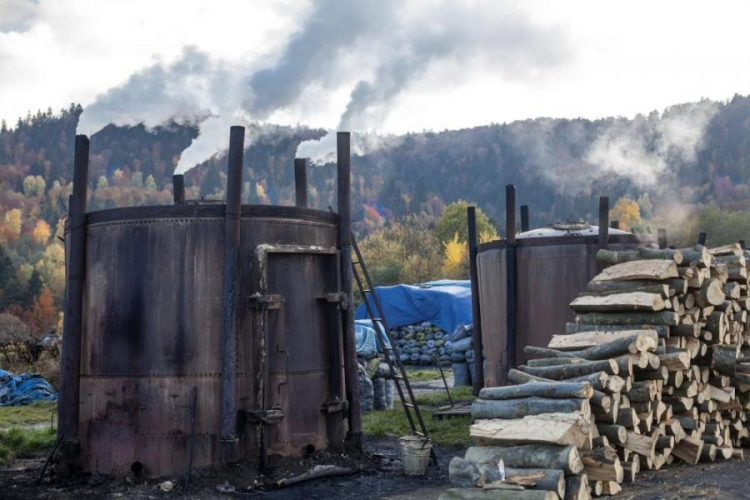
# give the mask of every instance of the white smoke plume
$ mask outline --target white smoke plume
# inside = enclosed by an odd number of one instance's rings
[[[329,126],[358,131],[376,130],[380,127],[402,93],[433,71],[439,73],[433,86],[451,86],[470,78],[478,70],[494,72],[507,79],[528,80],[558,66],[568,58],[567,41],[561,30],[537,25],[512,3],[483,0],[457,3],[447,0],[424,0],[406,3],[395,0],[364,0],[353,2],[317,0],[300,31],[292,37],[274,64],[264,67],[257,61],[238,64],[217,60],[196,49],[187,49],[177,62],[158,63],[135,74],[124,84],[105,93],[84,110],[78,132],[91,135],[108,124],[157,126],[171,122],[198,124],[199,135],[182,155],[175,171],[182,173],[226,149],[229,125],[279,121],[304,109],[306,99],[321,95],[328,100],[344,91],[350,96],[339,116],[330,116]],[[334,150],[335,134],[329,134],[323,141],[305,146],[299,154],[321,159]]]
[[[660,116],[656,113],[652,113],[647,117],[638,116],[633,120],[617,120],[596,139],[584,158],[590,163],[600,168],[602,173],[615,173],[629,177],[640,187],[654,187],[662,176],[670,172],[670,167],[678,162],[685,163],[692,163],[696,161],[696,155],[702,145],[706,129],[710,121],[720,108],[717,103],[708,100],[669,108]]]

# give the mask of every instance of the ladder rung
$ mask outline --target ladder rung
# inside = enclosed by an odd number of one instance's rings
[[[414,430],[414,435],[420,436],[421,437],[425,437],[425,434],[419,431]]]
[[[414,405],[411,403],[404,403],[404,406],[411,408],[414,408]]]

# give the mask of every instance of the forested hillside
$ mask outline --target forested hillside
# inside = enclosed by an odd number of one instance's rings
[[[612,216],[626,227],[647,232],[657,226],[667,226],[671,236],[689,241],[704,227],[714,243],[741,236],[750,241],[750,218],[744,214],[750,199],[750,98],[737,96],[727,103],[704,102],[678,106],[632,119],[568,120],[545,118],[452,131],[413,133],[388,141],[388,146],[353,159],[353,190],[358,231],[383,243],[389,235],[403,234],[407,221],[431,229],[447,204],[461,199],[477,203],[498,227],[504,215],[504,184],[516,184],[519,204],[530,204],[534,227],[568,219],[592,219],[599,195],[609,195],[614,205]],[[72,171],[74,135],[82,107],[73,105],[55,114],[50,110],[27,116],[11,126],[2,123],[0,137],[0,311],[10,310],[40,331],[54,322],[64,292],[62,234]],[[120,206],[171,203],[171,176],[180,154],[198,134],[195,127],[172,124],[154,130],[109,126],[91,138],[90,210]],[[300,142],[322,137],[325,131],[301,127],[273,127],[246,152],[245,203],[291,204],[293,196],[293,156]],[[223,197],[226,158],[218,157],[187,172],[188,198]],[[310,204],[323,209],[335,203],[335,165],[312,167]],[[444,247],[449,243],[445,235],[437,239],[432,236],[424,241]],[[398,280],[400,275],[391,273],[387,281]],[[410,213],[420,218],[402,219]]]

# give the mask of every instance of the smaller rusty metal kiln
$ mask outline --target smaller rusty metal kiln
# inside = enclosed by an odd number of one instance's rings
[[[185,202],[184,177],[174,176],[174,206],[122,208],[85,213],[89,140],[83,135],[76,138],[75,180],[67,242],[68,281],[59,412],[62,463],[110,474],[141,472],[150,476],[183,472],[190,462],[197,467],[242,460],[256,461],[264,469],[269,454],[298,455],[322,449],[342,449],[346,436],[355,447],[361,440],[351,298],[349,133],[338,134],[338,213],[306,208],[306,161],[295,160],[297,207],[241,205],[244,128],[231,128],[226,203]]]
[[[583,224],[570,224],[549,228],[529,230],[528,206],[521,206],[522,232],[516,235],[516,223],[515,186],[509,185],[506,190],[506,239],[476,245],[473,215],[469,211],[470,245],[475,345],[483,346],[478,352],[477,366],[484,366],[483,373],[477,375],[477,388],[505,385],[508,370],[524,363],[526,358],[523,349],[526,345],[546,347],[553,334],[564,331],[565,324],[575,318],[568,305],[597,273],[596,253],[600,247],[619,250],[636,248],[642,244],[634,234],[609,227],[609,200],[605,197],[600,198],[599,227]]]

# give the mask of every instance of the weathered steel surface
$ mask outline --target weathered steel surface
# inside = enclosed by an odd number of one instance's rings
[[[215,464],[220,460],[223,287],[222,271],[225,224],[223,205],[180,205],[107,210],[87,215],[86,270],[81,372],[80,429],[86,469],[109,473],[126,473],[137,463],[149,475],[182,472],[187,465],[190,436],[191,389],[197,386],[195,466]],[[260,276],[255,264],[255,248],[263,243],[334,248],[338,240],[335,214],[293,207],[243,206],[239,257],[236,406],[238,411],[257,410],[259,344],[254,312],[246,299],[257,291]],[[338,276],[334,256],[298,257],[285,262],[270,260],[270,284],[286,275],[289,296],[284,306],[285,338],[296,343],[287,347],[299,361],[290,356],[290,371],[314,362],[316,367],[331,368],[329,358],[309,357],[330,344],[331,326],[320,319],[326,308],[309,295],[312,287],[331,284],[318,276]],[[289,389],[294,388],[294,393],[279,392],[286,416],[279,428],[279,445],[271,437],[272,450],[302,452],[298,442],[324,448],[329,442],[326,426],[320,426],[321,414],[311,414],[312,405],[330,397],[328,375],[290,375]],[[259,450],[253,423],[238,427],[241,457],[254,460]],[[312,422],[301,432],[293,428],[297,410]],[[288,418],[293,430],[281,431]],[[288,264],[294,273],[284,270]]]
[[[517,265],[516,302],[516,362],[520,364],[526,362],[523,347],[527,345],[546,347],[553,334],[563,332],[565,323],[575,318],[568,305],[595,275],[597,271],[595,255],[598,248],[598,238],[594,236],[583,238],[561,238],[517,239],[515,248]],[[482,334],[485,353],[485,387],[505,385],[509,357],[505,351],[507,342],[506,253],[505,244],[481,245],[477,258],[479,294]],[[637,244],[635,238],[610,237],[610,249],[636,248]],[[546,240],[550,240],[548,245],[543,244]]]
[[[74,187],[70,202],[70,219],[67,224],[66,259],[67,280],[61,367],[61,388],[58,409],[58,435],[62,440],[61,452],[64,461],[76,467],[79,457],[79,417],[81,345],[84,317],[84,310],[86,247],[86,233],[85,229],[89,156],[89,139],[83,135],[78,135],[75,139]]]

